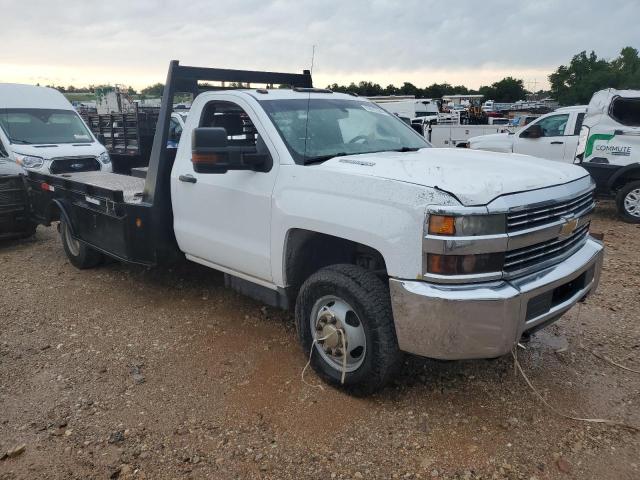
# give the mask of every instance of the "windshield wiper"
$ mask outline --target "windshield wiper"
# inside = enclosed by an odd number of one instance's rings
[[[348,153],[344,152],[339,152],[333,154],[313,157],[305,158],[304,161],[304,165],[308,165],[310,164],[323,162],[331,159],[337,157],[345,156],[349,155]]]
[[[26,140],[20,139],[13,139],[12,138],[11,143],[15,143],[20,142],[18,143],[26,145],[28,144],[32,144],[34,143]]]
[[[421,147],[410,147],[404,146],[398,149],[394,149],[393,151],[400,152],[412,152],[420,150]]]

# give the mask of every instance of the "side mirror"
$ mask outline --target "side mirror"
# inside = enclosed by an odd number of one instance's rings
[[[192,130],[192,162],[194,170],[199,173],[225,173],[229,170],[243,170],[268,171],[271,167],[271,156],[267,153],[259,153],[255,146],[230,146],[226,129],[219,127],[203,127]]]
[[[543,132],[542,129],[539,124],[536,124],[532,125],[521,133],[520,136],[523,138],[528,138],[535,139],[539,138],[543,136]]]

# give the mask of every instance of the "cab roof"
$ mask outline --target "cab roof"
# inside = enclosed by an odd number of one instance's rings
[[[51,109],[73,110],[71,103],[58,91],[52,88],[21,84],[7,83],[0,83],[0,109],[9,108],[28,108]]]
[[[279,100],[302,99],[312,98],[313,99],[334,99],[355,100],[368,101],[367,97],[361,97],[348,94],[333,92],[328,90],[316,89],[311,90],[297,89],[243,89],[232,91],[246,93],[259,101],[266,100]]]

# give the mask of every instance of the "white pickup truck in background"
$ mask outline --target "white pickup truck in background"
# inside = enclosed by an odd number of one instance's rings
[[[227,285],[264,302],[294,310],[299,339],[316,372],[329,383],[360,392],[373,392],[389,381],[400,364],[401,351],[441,359],[494,358],[508,353],[522,336],[550,324],[598,286],[604,247],[589,235],[590,215],[594,205],[592,180],[583,168],[540,160],[532,163],[528,157],[460,149],[437,149],[398,118],[366,99],[313,88],[310,74],[236,71],[180,66],[176,60],[170,66],[147,179],[108,174],[77,173],[63,176],[28,173],[35,214],[43,225],[60,218],[63,247],[71,263],[80,268],[97,267],[104,255],[152,267],[175,255],[224,272]],[[195,96],[177,150],[167,148],[173,94],[190,90]],[[290,88],[200,91],[197,81],[221,81],[294,86]]]
[[[538,118],[524,127],[512,133],[504,133],[489,135],[484,135],[470,138],[468,142],[469,149],[484,150],[498,152],[524,154],[546,159],[573,163],[583,120],[585,116],[586,106],[563,107]]]

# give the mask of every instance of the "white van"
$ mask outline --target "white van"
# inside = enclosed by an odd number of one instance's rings
[[[640,223],[640,90],[623,90],[607,89],[595,93],[589,103],[580,133],[576,154],[576,163],[580,163],[589,172],[596,183],[598,193],[615,197],[618,211],[623,220],[632,223]]]
[[[61,93],[54,89],[29,85],[0,83],[0,153],[19,164],[24,169],[56,174],[86,171],[112,172],[112,167],[110,158],[104,146],[99,143],[70,103]]]

